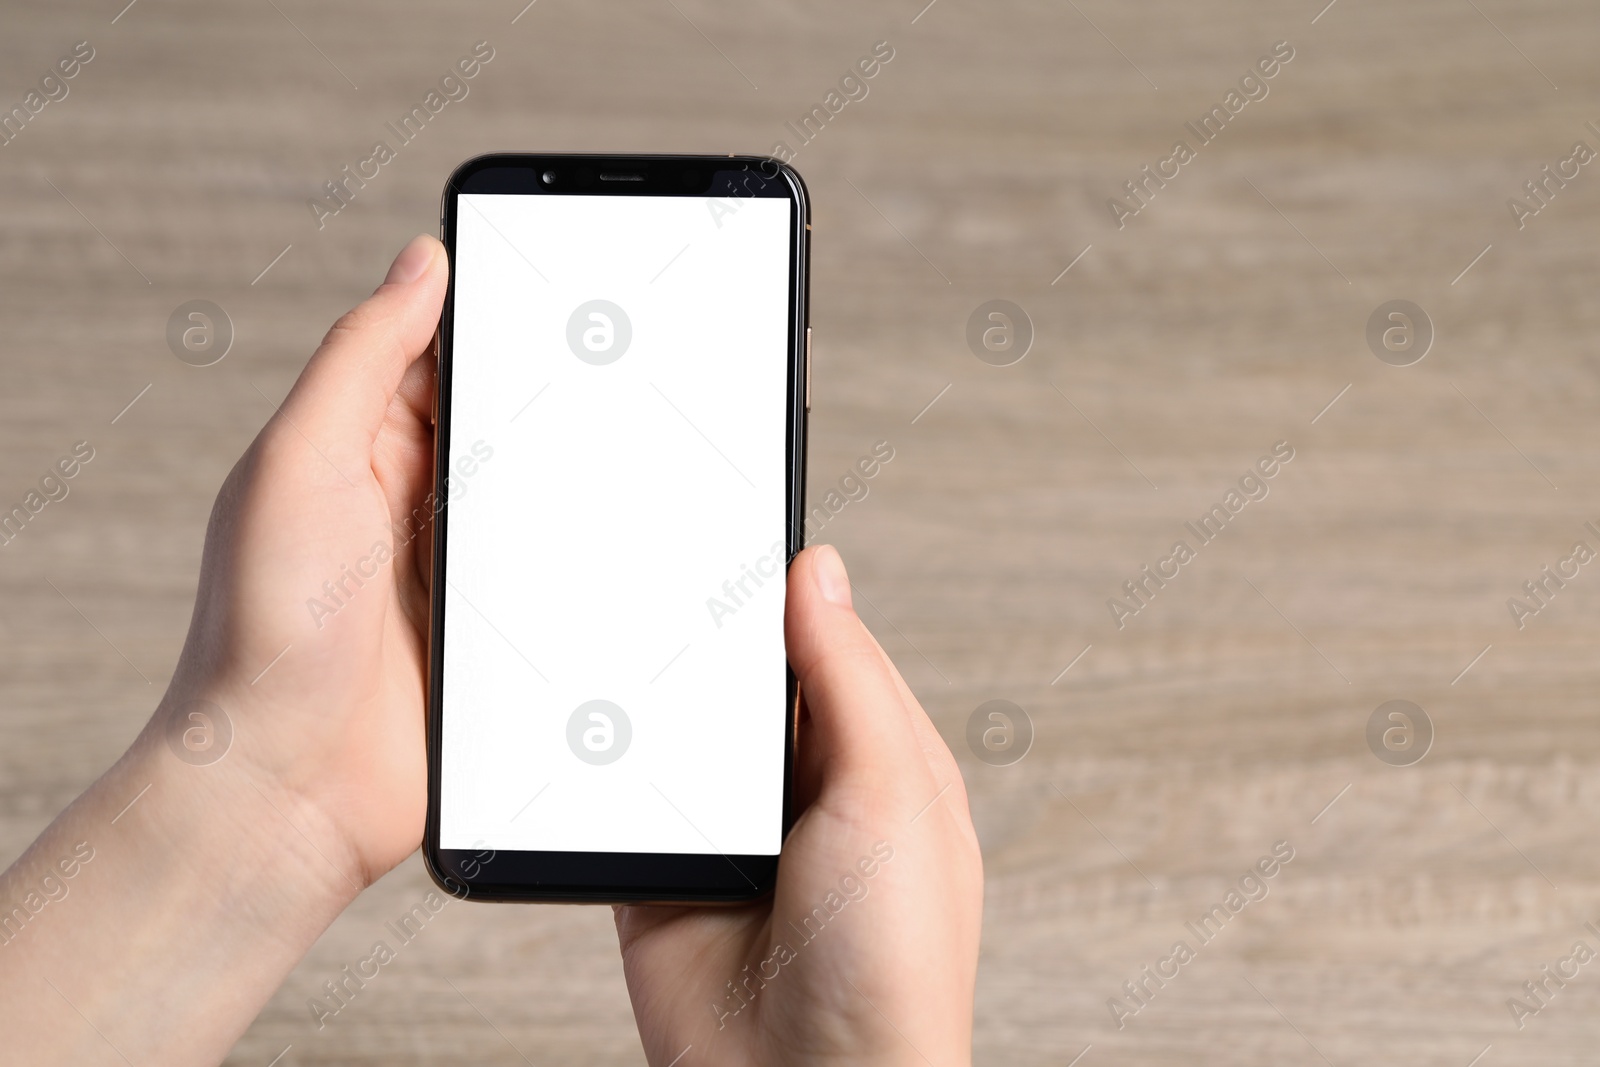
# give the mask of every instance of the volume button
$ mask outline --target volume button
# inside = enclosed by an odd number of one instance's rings
[[[440,410],[440,379],[441,375],[439,337],[437,329],[430,349],[435,363],[435,394],[433,400],[433,424],[437,427]]]
[[[808,414],[811,409],[811,375],[812,353],[812,328],[808,326],[806,330],[805,361],[805,410]]]

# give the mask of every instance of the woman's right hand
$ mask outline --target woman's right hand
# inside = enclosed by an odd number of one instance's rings
[[[652,1065],[687,1064],[968,1064],[982,905],[981,859],[959,770],[949,750],[887,656],[853,611],[849,580],[836,549],[825,545],[797,555],[789,571],[786,627],[789,653],[809,713],[800,723],[797,767],[799,816],[783,847],[774,897],[740,908],[629,906],[616,911],[628,987],[648,1060]]]

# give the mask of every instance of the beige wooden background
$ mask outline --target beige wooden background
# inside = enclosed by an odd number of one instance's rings
[[[1110,1064],[1591,1064],[1600,1030],[1600,970],[1587,968],[1519,1032],[1504,1003],[1600,920],[1597,568],[1587,567],[1519,632],[1505,601],[1600,521],[1598,170],[1587,167],[1519,232],[1505,201],[1580,140],[1600,149],[1600,26],[1583,0],[1216,0],[828,3],[590,0],[314,3],[292,0],[10,2],[0,12],[0,103],[8,108],[78,40],[97,56],[0,156],[0,503],[8,508],[77,439],[98,451],[71,491],[0,552],[0,858],[9,859],[129,742],[161,693],[186,629],[206,513],[226,470],[280,398],[332,318],[371,289],[405,238],[433,226],[441,180],[460,158],[497,148],[764,152],[880,39],[895,58],[795,161],[815,196],[813,485],[833,481],[882,438],[897,458],[825,531],[851,563],[866,616],[963,761],[985,850],[988,886],[975,1044],[986,1065]],[[234,1051],[229,1063],[382,1064],[641,1063],[606,909],[456,906],[320,1033],[305,1000],[427,890],[415,858],[369,892],[325,937]],[[1105,603],[1279,439],[1296,459],[1124,630]],[[305,203],[481,39],[496,55],[471,86],[320,232]],[[1297,855],[1254,903],[1119,1032],[1105,1004],[1280,839]],[[1282,39],[1296,58],[1121,231],[1105,204]],[[1026,359],[1003,369],[976,360],[963,338],[972,309],[995,297],[1021,304],[1038,333]],[[967,715],[996,697],[1024,707],[1038,733],[1031,752],[1009,768],[980,764],[965,747]],[[1438,331],[1431,353],[1406,369],[1376,360],[1363,337],[1369,313],[1396,297],[1418,302]],[[221,303],[238,331],[226,360],[197,370],[168,353],[165,321],[194,297]],[[1363,739],[1371,711],[1397,697],[1423,706],[1438,736],[1419,765],[1385,766]]]

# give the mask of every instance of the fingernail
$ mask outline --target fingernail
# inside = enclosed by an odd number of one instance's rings
[[[819,588],[824,598],[831,603],[847,607],[851,606],[851,593],[849,580],[842,559],[836,549],[830,545],[821,545],[814,556],[814,571]]]
[[[434,253],[432,239],[425,235],[419,235],[410,241],[398,255],[391,266],[385,280],[385,284],[407,283],[415,280],[422,275],[431,263]]]

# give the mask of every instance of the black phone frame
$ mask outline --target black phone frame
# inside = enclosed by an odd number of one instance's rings
[[[440,848],[445,559],[448,530],[448,471],[455,292],[454,260],[459,194],[780,197],[791,200],[790,283],[787,394],[786,568],[803,546],[807,419],[809,408],[809,197],[802,178],[790,165],[768,157],[750,156],[495,153],[468,159],[449,176],[441,200],[440,231],[452,268],[437,337],[438,376],[435,403],[435,470],[427,696],[428,805],[422,854],[432,880],[454,897],[473,900],[584,903],[739,903],[769,895],[776,882],[779,855],[578,852]],[[792,669],[787,669],[787,727],[785,733],[782,836],[786,838],[795,817],[792,793],[799,706],[798,684]]]

